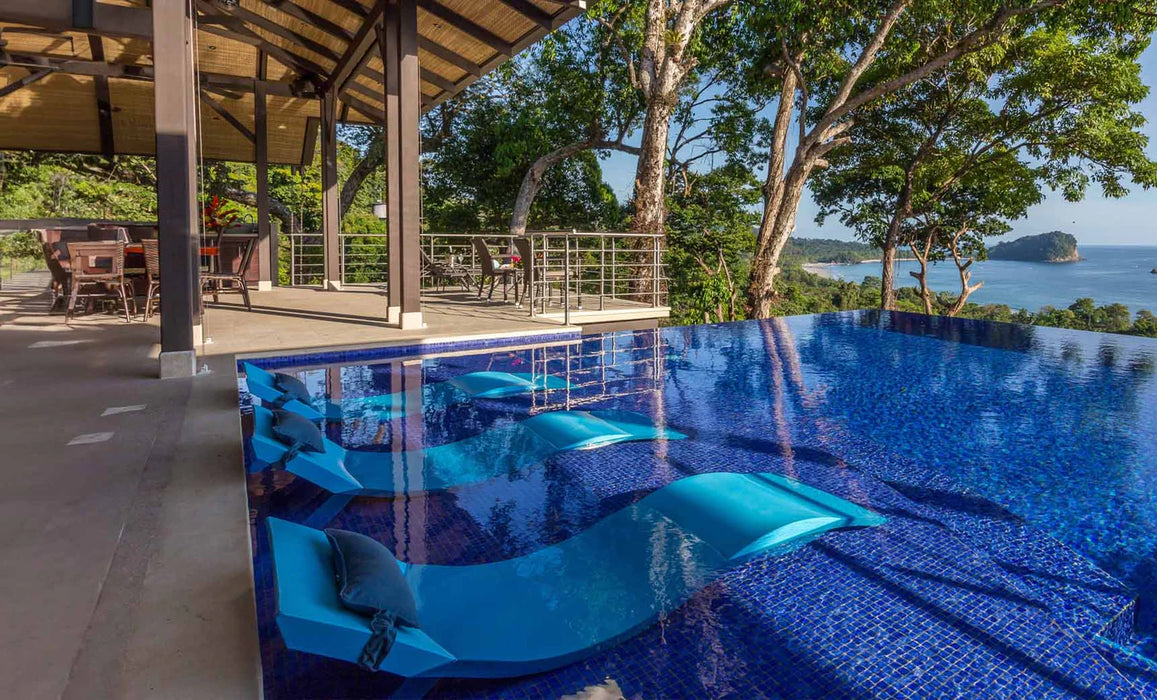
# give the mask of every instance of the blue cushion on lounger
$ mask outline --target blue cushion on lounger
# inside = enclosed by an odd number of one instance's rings
[[[418,626],[417,606],[412,592],[397,561],[388,549],[373,539],[360,534],[338,529],[326,529],[325,533],[331,546],[340,599],[343,605],[351,610],[372,617],[370,625],[372,633],[362,652],[359,664],[368,670],[377,670],[393,645],[396,637],[396,625]]]
[[[325,453],[324,435],[317,426],[306,418],[294,412],[282,409],[273,410],[274,419],[271,431],[276,439],[292,448],[305,452]]]
[[[307,405],[312,402],[312,398],[305,384],[297,378],[287,374],[281,373],[275,373],[274,378],[274,383],[275,387],[286,395],[290,400],[295,399]]]

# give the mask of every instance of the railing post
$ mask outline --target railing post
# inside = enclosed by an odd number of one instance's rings
[[[658,307],[659,289],[659,239],[657,235],[652,238],[653,242],[652,279],[652,308]]]
[[[569,288],[570,284],[570,235],[564,233],[564,288],[563,293],[564,315],[564,324],[570,326],[570,309],[569,300],[570,292]],[[569,391],[568,393],[568,402],[569,400]]]
[[[606,253],[606,236],[600,236],[600,259],[599,274],[600,278],[599,283],[599,311],[605,310],[606,273],[605,263]]]
[[[582,291],[583,265],[580,260],[577,264],[578,269],[576,282],[577,304],[577,309],[582,311]],[[572,229],[571,234],[574,238],[577,246],[578,244],[577,252],[582,253],[582,246],[578,245],[579,239],[576,229]],[[568,246],[568,261],[570,256]]]
[[[523,269],[526,276],[527,274],[527,282],[526,286],[527,290],[528,304],[531,318],[536,316],[534,303],[535,301],[534,292],[537,281],[535,277],[535,262],[536,258],[535,241],[533,234],[529,234],[529,244],[530,260],[524,261]]]

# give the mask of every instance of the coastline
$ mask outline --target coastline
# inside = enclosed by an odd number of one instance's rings
[[[1081,248],[1079,264],[1027,262],[1006,260],[987,260],[976,266],[976,280],[985,284],[970,300],[978,304],[1001,304],[1013,309],[1024,308],[1035,313],[1045,306],[1064,310],[1081,298],[1092,298],[1097,304],[1121,303],[1135,313],[1141,310],[1157,311],[1157,275],[1151,272],[1157,264],[1157,245],[1149,246],[1086,246]],[[828,263],[811,262],[803,266],[808,272],[825,278],[861,283],[866,276],[880,276],[880,263],[866,263],[858,267]],[[950,260],[928,266],[933,290],[950,292],[959,289],[959,274]],[[896,277],[897,287],[911,287],[917,283],[906,272],[916,268],[917,262],[903,262]]]
[[[817,275],[826,279],[836,279],[830,268],[841,266],[850,266],[864,264],[878,264],[882,263],[882,259],[867,259],[853,263],[819,262],[805,263],[801,265],[802,269],[810,273]],[[896,262],[905,262],[916,261],[915,258],[906,257],[904,258],[898,258]]]

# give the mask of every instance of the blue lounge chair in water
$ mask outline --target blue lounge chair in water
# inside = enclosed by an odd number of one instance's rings
[[[404,392],[397,392],[383,395],[343,399],[340,405],[326,398],[320,411],[311,401],[303,401],[304,395],[295,397],[278,386],[279,374],[270,372],[247,362],[243,364],[249,393],[267,404],[292,410],[312,420],[339,420],[344,417],[372,413],[384,421],[407,412]],[[462,375],[425,387],[430,394],[427,405],[449,406],[475,399],[494,399],[528,393],[534,390],[567,388],[566,380],[551,375],[489,371],[480,371]]]
[[[259,464],[282,463],[287,471],[335,494],[348,495],[392,496],[396,494],[435,491],[479,482],[525,469],[558,452],[581,449],[591,449],[627,441],[686,438],[682,433],[654,425],[645,415],[627,411],[558,411],[539,414],[516,423],[508,423],[456,442],[396,453],[348,450],[327,438],[323,440],[324,452],[291,451],[291,447],[273,435],[273,412],[259,406],[254,408],[253,450]]]
[[[418,627],[398,626],[392,648],[378,661],[380,670],[410,678],[502,678],[541,672],[564,666],[611,647],[649,627],[732,568],[761,554],[783,554],[832,529],[880,525],[884,517],[822,491],[773,474],[708,473],[688,477],[666,486],[565,541],[524,556],[498,562],[458,566],[398,563],[416,604]],[[271,517],[267,521],[275,577],[277,626],[289,649],[365,665],[363,650],[372,637],[371,617],[343,606],[337,585],[331,547],[325,532]]]

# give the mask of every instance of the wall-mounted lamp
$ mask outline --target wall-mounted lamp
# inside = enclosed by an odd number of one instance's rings
[[[373,215],[380,220],[386,220],[388,216],[388,208],[386,203],[379,202],[374,204],[372,208]]]

